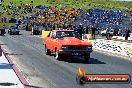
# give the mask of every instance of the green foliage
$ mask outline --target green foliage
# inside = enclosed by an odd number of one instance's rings
[[[29,2],[33,1],[33,5],[35,6],[40,5],[49,5],[47,6],[51,5],[49,6],[55,5],[59,7],[65,6],[66,4],[66,6],[78,8],[79,7],[86,9],[92,8],[96,8],[109,9],[119,9],[123,10],[123,9],[127,8],[131,10],[132,10],[132,2],[120,2],[116,0],[21,0],[22,2],[26,4],[27,3],[31,3]],[[4,4],[8,5],[9,3],[9,1],[11,2],[15,2],[17,7],[19,4],[20,6],[20,0],[7,0],[3,0],[5,1]]]
[[[132,10],[132,2],[120,2],[116,0],[4,0],[4,3],[2,2],[5,6],[9,5],[10,2],[13,2],[16,7],[21,5],[21,3],[23,4],[27,4],[32,3],[34,7],[40,5],[55,6],[57,6],[59,8],[66,6],[68,7],[79,8],[79,7],[87,10],[91,8],[95,8],[106,9],[114,9],[118,10],[116,9],[125,10],[127,7],[127,9]],[[2,15],[6,17],[6,16],[10,17],[12,15],[4,14],[0,14],[0,16]],[[4,12],[5,10],[1,8],[1,5],[0,7],[0,12]],[[19,14],[18,17],[25,15],[26,14]],[[9,10],[10,13],[12,10]],[[22,11],[20,10],[19,10],[20,12]]]

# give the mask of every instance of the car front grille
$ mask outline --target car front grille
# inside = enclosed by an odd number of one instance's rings
[[[86,50],[87,48],[87,46],[68,46],[68,50]]]

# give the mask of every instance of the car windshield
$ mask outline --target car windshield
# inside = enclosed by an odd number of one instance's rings
[[[56,38],[59,38],[70,37],[74,37],[74,31],[59,31],[58,33],[57,31]]]

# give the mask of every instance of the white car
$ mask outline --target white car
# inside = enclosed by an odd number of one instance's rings
[[[100,32],[102,36],[106,36],[106,30],[101,30],[101,32]]]
[[[102,30],[101,33],[102,36],[106,36],[107,33],[109,33],[111,35],[115,34],[114,33],[114,29],[112,29],[108,32],[106,31],[108,30]]]

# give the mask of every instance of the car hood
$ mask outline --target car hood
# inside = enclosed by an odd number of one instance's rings
[[[91,42],[86,42],[77,38],[73,37],[66,37],[62,39],[57,39],[58,42],[63,45],[92,45]]]

